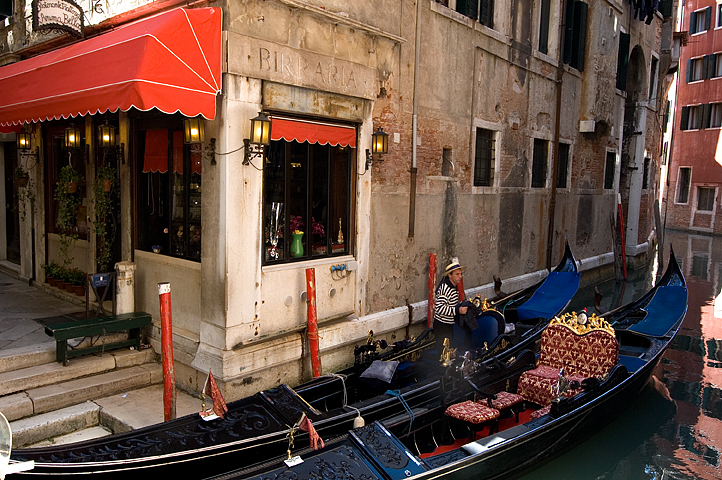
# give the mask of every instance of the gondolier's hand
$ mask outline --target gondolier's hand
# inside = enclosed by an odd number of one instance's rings
[[[468,310],[468,308],[467,306],[463,306],[459,308],[459,313],[462,314],[466,314]]]

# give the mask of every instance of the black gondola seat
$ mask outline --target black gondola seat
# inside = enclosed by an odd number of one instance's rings
[[[587,378],[604,376],[618,363],[619,345],[612,327],[603,319],[592,315],[585,324],[579,324],[575,313],[554,318],[542,334],[539,360],[535,369],[522,373],[518,386],[518,393],[527,401],[535,403],[543,407],[549,406],[556,395],[554,389],[559,380],[560,369],[564,369],[566,380],[580,382]],[[567,390],[562,395],[571,398],[582,391],[581,387]]]

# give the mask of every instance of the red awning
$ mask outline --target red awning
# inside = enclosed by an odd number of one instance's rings
[[[0,68],[0,126],[121,110],[126,111],[133,107],[144,111],[156,108],[166,113],[179,112],[190,117],[201,115],[208,119],[215,118],[216,94],[220,92],[221,72],[221,8],[184,9],[180,8],[121,27],[90,39],[35,57]]]
[[[310,143],[318,143],[322,145],[330,144],[329,145],[356,148],[356,131],[355,127],[304,120],[272,116],[271,139],[276,140],[297,141],[301,143],[308,141]]]
[[[5,134],[13,133],[17,133],[21,131],[22,129],[22,125],[8,125],[6,126],[0,125],[0,133]]]

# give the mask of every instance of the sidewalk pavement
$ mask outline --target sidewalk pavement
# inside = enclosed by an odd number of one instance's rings
[[[117,394],[91,400],[77,406],[23,418],[12,423],[14,433],[17,429],[18,441],[27,428],[33,435],[38,435],[36,427],[42,423],[54,423],[55,433],[44,438],[54,437],[53,443],[67,443],[109,434],[111,430],[117,433],[163,422],[163,383],[135,389],[131,387]],[[37,319],[84,311],[84,299],[71,302],[55,296],[41,288],[30,285],[6,273],[6,268],[0,268],[0,353],[13,349],[25,349],[39,346],[43,349],[55,350],[55,341],[45,334],[44,327]],[[100,420],[100,426],[90,424],[83,430],[58,438],[63,428],[61,424],[74,415],[73,410],[82,410],[81,416],[91,414]],[[199,412],[201,406],[200,399],[178,390],[176,401],[177,417]],[[90,384],[93,377],[85,377]]]

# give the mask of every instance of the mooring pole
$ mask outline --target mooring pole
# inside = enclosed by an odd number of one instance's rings
[[[316,378],[321,375],[321,368],[318,331],[316,301],[315,268],[306,268],[306,274],[308,309],[308,336],[310,347],[312,366],[313,377]]]
[[[437,258],[435,253],[430,253],[429,258],[428,285],[428,297],[427,320],[427,328],[432,328],[434,315],[435,301],[435,288],[436,284],[437,262]]]
[[[626,253],[625,238],[622,201],[621,198],[621,194],[617,194],[618,198],[618,210],[620,230],[622,261],[623,278],[626,282],[627,278]]]
[[[176,391],[173,356],[172,325],[171,300],[171,292],[170,283],[167,282],[158,284],[161,321],[162,359],[162,363],[164,387],[163,402],[164,400],[164,421],[172,420],[176,418]]]

